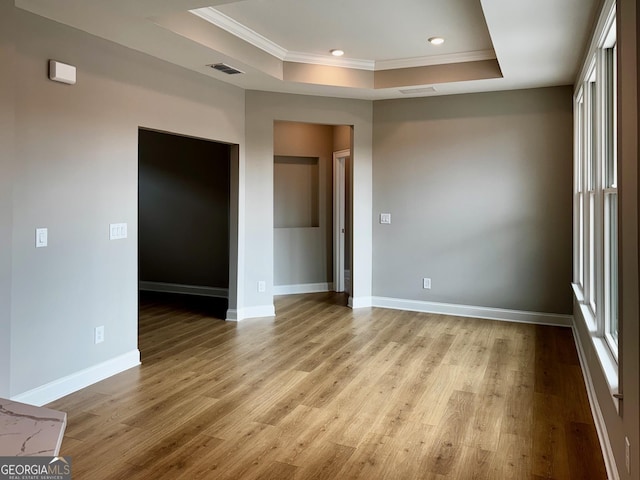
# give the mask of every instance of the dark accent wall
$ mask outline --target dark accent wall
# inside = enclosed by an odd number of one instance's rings
[[[140,129],[139,134],[139,267],[140,281],[224,288],[228,288],[229,276],[230,145],[216,142]]]

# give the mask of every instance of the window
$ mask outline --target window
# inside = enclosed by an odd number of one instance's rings
[[[595,340],[604,345],[610,356],[617,362],[618,352],[618,207],[617,180],[617,127],[616,123],[617,77],[615,10],[614,4],[601,28],[600,36],[576,93],[574,100],[575,163],[574,168],[574,286],[586,320]]]
[[[584,196],[583,167],[581,159],[584,151],[584,95],[582,89],[578,92],[575,103],[574,128],[574,152],[575,158],[574,181],[574,230],[576,233],[574,244],[574,249],[576,258],[574,262],[574,280],[580,290],[583,291],[585,283],[585,273],[584,268],[585,258],[584,249],[585,245]]]
[[[596,232],[597,180],[597,151],[596,146],[598,121],[596,116],[597,94],[594,70],[588,79],[586,88],[587,96],[587,104],[585,124],[587,130],[585,137],[586,142],[585,149],[586,174],[587,212],[586,224],[588,229],[586,241],[587,262],[586,269],[588,273],[586,282],[587,288],[586,299],[595,317],[596,312]]]
[[[618,233],[617,172],[617,131],[616,118],[617,112],[616,103],[617,99],[616,82],[617,77],[616,70],[617,63],[616,59],[617,49],[615,43],[612,47],[603,49],[603,112],[603,168],[604,183],[603,187],[604,199],[604,220],[603,224],[604,234],[604,292],[605,310],[604,315],[605,337],[617,357],[618,337],[618,259],[617,251]]]

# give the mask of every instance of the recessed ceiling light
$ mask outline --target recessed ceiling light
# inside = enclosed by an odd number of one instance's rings
[[[329,52],[334,56],[339,57],[344,55],[344,51],[340,49],[333,49]]]
[[[429,42],[434,45],[440,45],[444,43],[444,38],[440,37],[432,37],[428,39]]]

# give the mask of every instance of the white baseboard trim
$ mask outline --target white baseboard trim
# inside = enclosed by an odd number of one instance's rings
[[[275,317],[275,305],[264,305],[262,306],[245,307],[240,309],[227,309],[226,321],[237,322],[250,318]]]
[[[12,397],[11,400],[36,406],[42,406],[114,375],[134,367],[140,365],[140,353],[138,348],[125,354],[48,383],[36,388]]]
[[[290,285],[274,286],[273,291],[274,295],[283,295],[296,294],[313,293],[326,292],[333,291],[333,282],[329,283],[320,283],[300,284]]]
[[[140,281],[139,284],[139,289],[145,291],[171,293],[205,296],[221,298],[228,298],[228,288],[222,288],[202,286],[197,286],[171,283]]]
[[[348,306],[353,309],[365,308],[373,306],[372,301],[372,297],[354,297],[350,296],[348,300]]]
[[[610,441],[605,421],[597,397],[595,388],[588,365],[586,355],[581,341],[574,324],[572,328],[573,335],[585,383],[593,418],[600,443],[607,473],[608,480],[620,480],[617,466]]]
[[[543,313],[474,306],[452,304],[382,297],[374,297],[372,299],[372,306],[376,307],[411,311],[478,318],[504,321],[545,325],[571,327],[573,320],[573,316],[569,315]]]

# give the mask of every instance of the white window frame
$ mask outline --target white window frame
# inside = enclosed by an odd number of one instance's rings
[[[618,391],[618,353],[619,337],[612,334],[612,326],[619,326],[617,312],[619,294],[617,276],[617,252],[619,224],[613,202],[617,201],[618,195],[615,177],[617,168],[616,121],[616,61],[612,61],[610,49],[616,46],[616,9],[615,0],[605,0],[605,5],[577,82],[574,100],[574,276],[573,288],[578,305],[613,395]],[[619,407],[618,401],[614,399],[615,407]],[[612,210],[616,217],[611,216]]]
[[[586,127],[588,130],[587,139],[589,143],[586,153],[587,198],[586,217],[588,228],[587,243],[588,247],[587,254],[587,292],[586,299],[595,318],[599,314],[598,306],[601,305],[598,284],[600,257],[600,245],[598,241],[599,226],[601,221],[600,214],[600,191],[599,186],[601,179],[599,166],[599,148],[601,138],[598,134],[598,127],[602,119],[596,77],[596,70],[587,81],[588,102]]]
[[[574,130],[574,249],[574,284],[580,294],[581,301],[584,297],[585,273],[584,269],[585,253],[584,249],[585,245],[584,196],[583,164],[581,160],[584,153],[584,129],[583,125],[584,117],[584,90],[581,86],[575,97]]]

